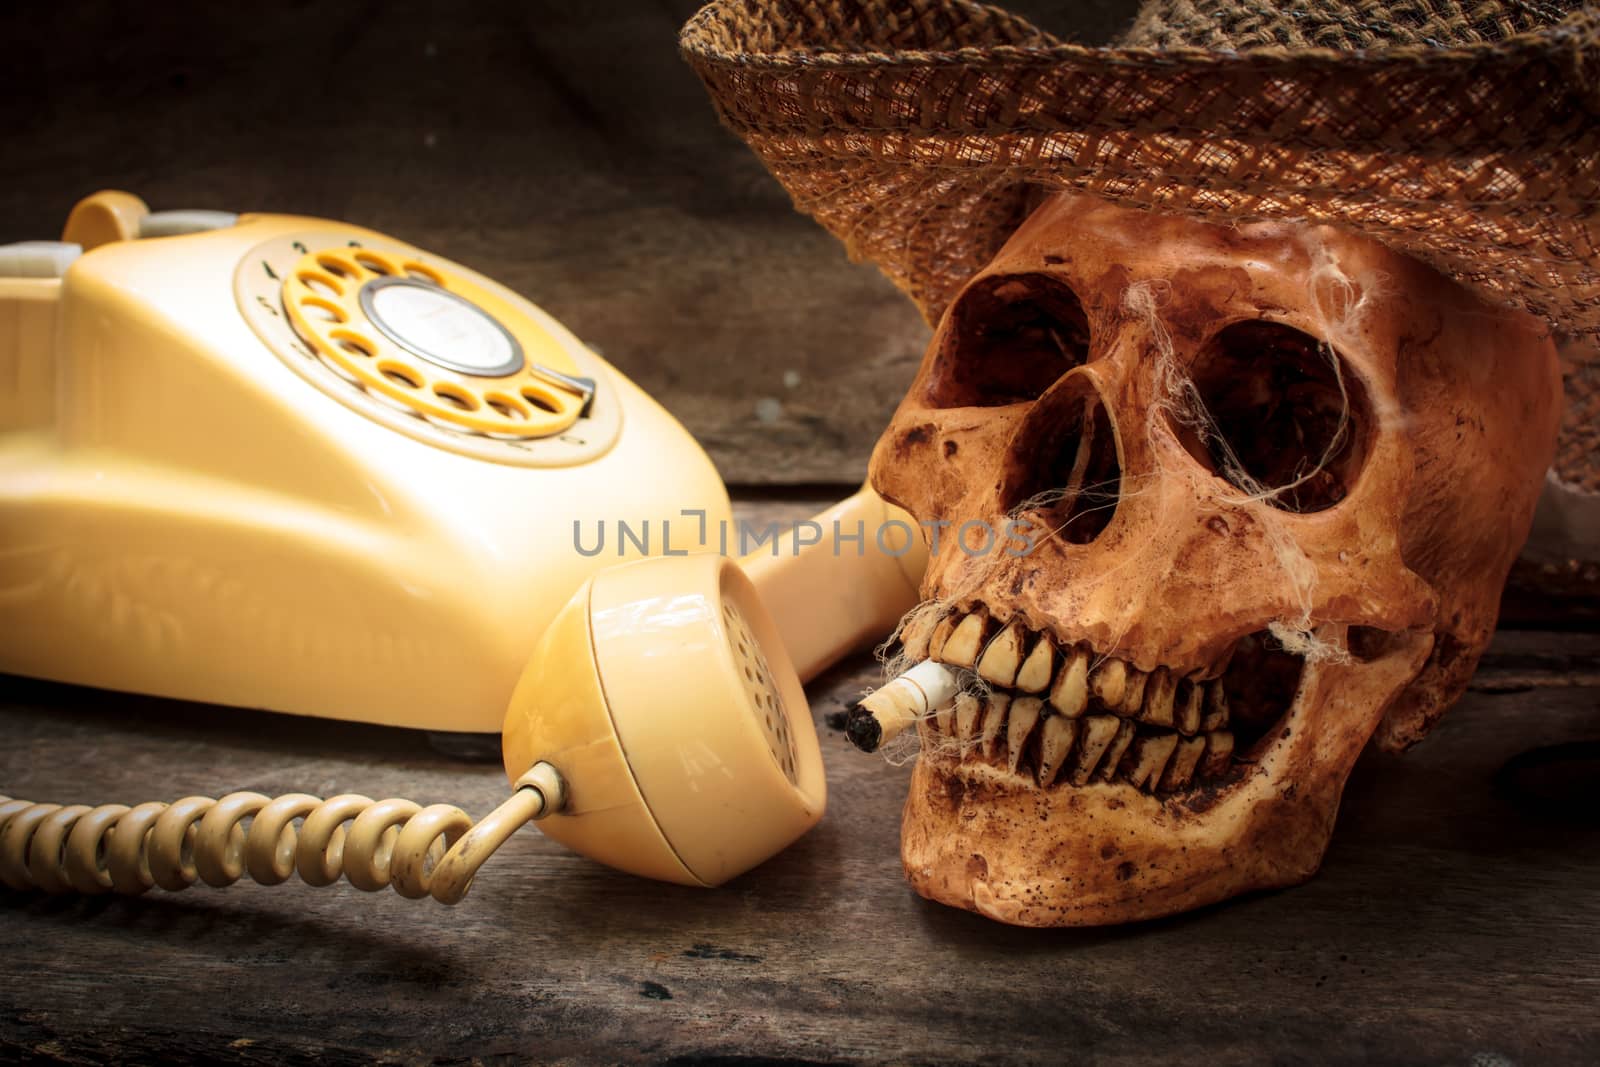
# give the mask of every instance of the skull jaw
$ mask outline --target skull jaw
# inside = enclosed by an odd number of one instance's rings
[[[1316,805],[1281,801],[1254,809],[1237,830],[1224,830],[1228,840],[1212,844],[1184,843],[1198,835],[1179,833],[1163,802],[1124,785],[1041,792],[973,782],[919,763],[915,770],[902,824],[902,860],[909,883],[923,897],[1013,925],[1039,927],[1106,925],[1150,919],[1199,908],[1248,891],[1284,887],[1306,881],[1316,870],[1330,835],[1337,798]],[[1060,836],[1063,822],[1074,827],[1070,837]]]
[[[1432,635],[1416,632],[1372,663],[1308,663],[1303,683],[1275,741],[1241,779],[1213,789],[1156,797],[1120,783],[1040,790],[984,765],[918,758],[902,822],[902,859],[909,883],[924,897],[1015,925],[1042,927],[1107,925],[1177,914],[1247,892],[1296,885],[1314,875],[1329,842],[1343,786],[1354,763],[1393,698],[1418,674],[1432,645]]]

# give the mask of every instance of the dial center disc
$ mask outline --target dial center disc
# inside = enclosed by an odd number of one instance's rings
[[[372,280],[362,287],[358,299],[368,319],[389,339],[412,354],[444,368],[466,374],[485,377],[502,377],[521,371],[525,358],[518,340],[492,316],[468,300],[428,282],[405,277],[385,277]]]

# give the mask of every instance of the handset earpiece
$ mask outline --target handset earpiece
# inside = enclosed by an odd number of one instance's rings
[[[155,887],[177,891],[200,881],[220,888],[243,877],[273,885],[296,873],[310,885],[328,885],[343,877],[356,887],[454,903],[463,898],[481,864],[524,823],[537,820],[555,840],[610,867],[656,879],[697,886],[718,886],[781,851],[821,819],[827,798],[821,754],[802,683],[866,640],[885,634],[914,603],[927,552],[909,519],[865,488],[807,525],[821,534],[751,563],[749,576],[732,560],[712,554],[647,558],[600,572],[584,583],[545,631],[514,690],[505,718],[503,751],[514,794],[476,825],[460,808],[346,794],[323,799],[299,793],[272,798],[249,792],[138,805],[64,806],[0,798],[0,883],[19,890],[140,893]]]
[[[802,683],[863,641],[884,635],[914,602],[925,554],[914,528],[867,488],[811,522],[821,534],[748,560],[748,573],[729,558],[712,555],[650,558],[608,569],[588,580],[545,632],[511,698],[502,735],[505,765],[513,783],[540,762],[555,766],[567,786],[566,806],[539,822],[544,832],[584,855],[633,874],[691,885],[716,886],[768,859],[804,834],[823,814],[827,794],[820,750]]]

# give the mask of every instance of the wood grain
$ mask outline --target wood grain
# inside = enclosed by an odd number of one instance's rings
[[[1355,770],[1324,871],[1298,890],[1253,896],[1182,917],[1115,930],[1015,930],[922,901],[904,887],[897,856],[898,815],[909,769],[857,754],[825,720],[877,677],[874,663],[858,657],[810,687],[829,775],[830,812],[820,826],[791,850],[719,891],[690,891],[616,875],[524,830],[488,865],[465,903],[453,909],[348,888],[241,886],[121,899],[0,894],[0,1061],[436,1062],[781,1063],[893,1062],[1594,1063],[1600,1055],[1594,991],[1600,980],[1600,811],[1592,798],[1600,770],[1591,748],[1568,747],[1566,763],[1503,775],[1506,762],[1533,748],[1600,741],[1600,635],[1520,633],[1499,636],[1480,681],[1431,739],[1405,757],[1368,755]],[[231,790],[342,792],[453,802],[481,815],[504,795],[498,767],[447,760],[410,732],[300,719],[0,678],[0,784],[9,795],[56,801],[134,801]],[[799,517],[815,504],[799,499],[742,506],[750,518]]]

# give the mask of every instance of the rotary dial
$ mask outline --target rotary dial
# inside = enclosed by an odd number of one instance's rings
[[[282,304],[296,332],[336,371],[389,402],[438,423],[496,437],[531,438],[563,433],[582,415],[593,398],[594,382],[581,376],[570,356],[539,324],[496,295],[453,272],[403,256],[361,247],[336,247],[306,252],[282,282]]]

